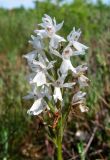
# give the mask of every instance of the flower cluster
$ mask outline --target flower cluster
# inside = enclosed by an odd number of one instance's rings
[[[56,33],[62,28],[64,21],[57,25],[55,18],[53,19],[49,16],[46,13],[42,19],[42,23],[38,25],[43,29],[37,30],[35,30],[35,32],[36,36],[31,35],[31,40],[28,42],[33,46],[34,50],[34,51],[31,52],[23,56],[23,57],[27,59],[28,64],[31,71],[30,75],[28,76],[28,80],[31,87],[31,91],[29,92],[27,96],[24,97],[24,99],[34,99],[34,102],[32,106],[28,111],[28,114],[33,115],[38,115],[42,112],[46,110],[48,110],[54,112],[58,112],[59,110],[58,106],[57,105],[59,101],[63,104],[61,105],[65,107],[63,95],[63,90],[68,91],[65,89],[71,89],[71,93],[73,87],[77,86],[77,89],[73,95],[73,97],[71,101],[71,106],[73,106],[77,104],[80,109],[81,112],[85,112],[89,110],[88,109],[85,105],[85,99],[86,93],[79,90],[87,86],[88,86],[89,79],[85,76],[85,72],[87,71],[87,66],[85,65],[79,65],[78,67],[74,67],[71,61],[72,56],[77,56],[84,55],[86,50],[88,49],[88,47],[78,42],[78,40],[81,34],[81,30],[79,29],[77,30],[76,31],[74,27],[73,29],[67,37],[67,40],[60,36]],[[71,83],[68,77],[70,72],[71,76],[72,74]],[[66,46],[62,48],[62,46]]]

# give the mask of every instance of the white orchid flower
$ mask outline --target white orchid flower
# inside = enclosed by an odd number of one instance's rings
[[[82,88],[88,86],[89,79],[85,76],[84,75],[80,75],[78,78],[78,82],[80,86],[80,88]]]
[[[30,61],[34,60],[37,56],[37,50],[33,50],[35,51],[30,52],[27,54],[26,54],[22,56],[28,60],[26,61]]]
[[[78,102],[84,100],[86,95],[86,92],[79,91],[75,94],[74,95],[72,99],[72,102],[73,104]]]
[[[71,45],[78,51],[80,52],[72,53],[76,55],[85,54],[85,50],[89,48],[88,47],[78,42],[79,36],[80,38],[81,32],[79,28],[76,32],[75,30],[75,26],[73,29],[67,37],[68,42],[69,40],[70,45]]]
[[[76,50],[77,50],[82,54],[86,53],[85,52],[86,49],[87,51],[88,47],[76,41],[73,41],[72,44]]]
[[[31,35],[32,40],[29,40],[29,43],[33,45],[33,49],[34,48],[38,50],[43,50],[44,46],[42,40],[40,36],[34,37],[36,36]]]
[[[54,95],[53,93],[54,101],[57,102],[57,100],[58,100],[62,101],[63,99],[62,100],[62,95],[61,91],[59,87],[55,87],[54,90]]]
[[[51,69],[53,66],[53,64],[57,61],[53,61],[49,62],[48,66],[46,66],[40,62],[39,61],[35,61],[34,59],[33,63],[36,67],[35,70],[37,73],[34,78],[30,81],[30,84],[36,83],[38,87],[39,86],[43,85],[47,83],[46,80],[46,74],[48,76],[47,70]]]
[[[85,99],[86,93],[81,91],[79,91],[75,94],[74,95],[72,101],[72,105],[79,105],[76,107],[79,107],[80,111],[83,112],[88,112],[88,108],[85,104]]]
[[[49,111],[49,106],[47,104],[44,100],[43,98],[46,96],[46,97],[50,99],[50,94],[47,86],[44,86],[44,85],[39,88],[35,86],[37,85],[33,84],[32,85],[32,89],[31,93],[30,91],[28,95],[23,97],[23,99],[27,99],[26,100],[30,99],[34,99],[35,101],[31,108],[27,111],[28,114],[33,115],[38,115],[47,108]]]
[[[81,34],[81,30],[79,28],[76,32],[75,27],[73,27],[73,29],[67,37],[67,40],[70,42],[74,41],[78,41],[79,38]]]
[[[50,49],[51,53],[52,53],[57,56],[61,58],[62,58],[62,62],[60,67],[59,70],[60,71],[63,76],[64,74],[64,77],[66,77],[69,70],[71,70],[73,74],[76,74],[76,70],[73,66],[71,62],[70,57],[72,55],[72,51],[70,47],[65,48],[62,54],[62,55],[57,51],[50,47]]]
[[[71,59],[67,59],[63,58],[63,60],[59,70],[60,70],[61,74],[62,74],[66,75],[69,70],[71,70],[73,74],[76,74],[76,70],[73,66],[70,60]]]
[[[42,57],[47,63],[48,61],[48,60],[46,56],[44,50],[43,52],[44,46],[43,42],[40,36],[34,37],[36,36],[31,35],[32,40],[29,40],[29,43],[32,44],[34,49],[36,49],[37,53],[38,53],[38,57],[41,58]]]
[[[29,65],[31,61],[37,57],[39,58],[37,59],[42,59],[43,61],[43,63],[48,62],[48,60],[46,56],[44,50],[43,52],[44,46],[42,40],[39,36],[35,37],[36,36],[31,35],[32,40],[29,41],[29,43],[33,45],[33,47],[35,50],[25,55],[23,55],[24,59],[25,57],[29,63]]]
[[[47,104],[43,99],[44,98],[40,98],[36,100],[35,100],[34,104],[32,106],[27,112],[29,115],[38,115],[43,112],[46,108],[49,109],[48,105]]]
[[[56,24],[56,22],[55,17],[52,21],[52,18],[46,14],[45,14],[43,18],[42,19],[43,23],[39,24],[39,25],[45,29],[41,30],[35,30],[35,33],[38,33],[36,34],[42,38],[42,39],[45,38],[49,37],[50,39],[50,46],[57,49],[58,47],[59,42],[65,41],[63,42],[67,41],[62,37],[56,34],[56,32],[60,30],[63,25],[64,22],[60,23],[61,24]]]
[[[54,92],[53,97],[54,97],[54,101],[57,102],[57,100],[63,101],[61,90],[61,88],[72,88],[72,86],[76,84],[75,82],[71,83],[64,83],[60,80],[62,79],[59,79],[55,82],[51,84],[56,88],[54,88]]]
[[[33,84],[31,85],[32,91],[27,93],[29,94],[25,96],[22,98],[27,100],[30,99],[36,99],[34,100],[41,98],[45,97],[45,96],[49,98],[50,96],[49,90],[48,90],[47,86],[44,86],[44,85],[39,88],[35,85],[37,84]]]
[[[82,64],[84,65],[78,65],[80,66],[76,67],[76,70],[77,74],[80,74],[86,71],[87,71],[88,68],[86,64]]]

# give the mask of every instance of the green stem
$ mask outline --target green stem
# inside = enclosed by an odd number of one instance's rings
[[[62,117],[61,115],[60,123],[58,131],[57,144],[57,160],[63,160],[62,155],[62,140],[63,134],[62,121]]]
[[[62,160],[62,143],[60,139],[58,137],[58,141],[57,154],[57,160]]]

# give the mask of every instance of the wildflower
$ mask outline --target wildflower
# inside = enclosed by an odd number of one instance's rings
[[[48,66],[46,66],[40,62],[35,60],[33,61],[33,65],[35,65],[34,69],[35,67],[35,72],[37,72],[37,73],[34,78],[30,81],[30,84],[35,83],[38,85],[36,86],[43,86],[41,85],[46,84],[46,75],[48,75],[47,70],[51,69],[52,68],[54,63],[56,62],[54,61],[49,62]]]
[[[82,112],[87,112],[88,110],[88,108],[85,104],[85,99],[86,93],[81,91],[79,91],[75,94],[74,95],[72,99],[72,103],[73,107],[75,105],[77,105],[77,108],[78,106],[81,111]]]
[[[84,75],[80,75],[78,78],[78,82],[80,86],[80,88],[88,86],[89,79],[85,76]]]
[[[35,30],[35,33],[37,33],[37,36],[35,36],[31,35],[31,40],[29,40],[29,42],[33,47],[35,49],[22,57],[26,58],[30,69],[31,73],[28,77],[28,80],[33,90],[29,92],[27,96],[24,96],[24,99],[34,99],[34,102],[30,109],[28,110],[28,114],[33,115],[38,115],[47,109],[49,109],[53,112],[57,106],[55,105],[54,109],[52,109],[52,105],[56,103],[57,103],[58,99],[64,106],[64,101],[62,93],[62,89],[65,88],[71,89],[78,81],[79,85],[79,89],[88,86],[89,79],[85,76],[85,72],[87,71],[87,67],[84,63],[84,65],[79,65],[78,67],[74,67],[71,61],[72,56],[74,56],[83,55],[88,47],[78,42],[81,33],[80,29],[77,30],[76,31],[74,27],[73,29],[67,37],[68,43],[65,47],[61,53],[60,50],[57,50],[60,42],[65,42],[66,40],[62,37],[58,35],[57,36],[57,31],[59,31],[62,27],[64,22],[57,24],[55,18],[53,19],[49,16],[46,13],[42,19],[42,23],[38,24],[43,28],[40,30]],[[81,91],[79,91],[73,95],[72,101],[72,105],[76,105],[77,104],[81,111],[82,112],[86,112],[88,109],[85,104],[85,97],[86,93]],[[73,81],[69,82],[67,77],[68,77],[68,71],[72,71]],[[57,66],[57,59],[59,58],[62,60],[58,67],[56,68],[53,66]],[[49,42],[48,46],[45,45],[45,41],[42,41],[47,38],[49,38]],[[52,55],[56,56],[55,60],[53,60],[53,56]]]
[[[62,62],[60,67],[59,70],[63,77],[64,75],[66,77],[69,70],[71,70],[73,74],[76,74],[76,71],[72,64],[70,60],[71,53],[71,49],[69,47],[70,50],[67,51],[66,48],[63,52],[61,56],[60,53],[57,51],[51,48],[50,47],[50,51],[57,56],[61,58],[62,58]],[[66,51],[67,53],[68,54],[65,53]]]
[[[78,51],[80,52],[75,52],[76,55],[78,55],[80,54],[78,53],[83,54],[84,54],[86,49],[88,49],[88,47],[78,42],[79,36],[80,38],[81,32],[79,28],[76,32],[75,30],[75,26],[73,29],[67,37],[67,41],[68,40],[70,45],[71,45]],[[76,54],[76,53],[77,53],[78,54]]]
[[[72,103],[75,103],[81,101],[85,99],[86,93],[81,91],[79,91],[75,94],[74,95],[72,99]]]
[[[43,29],[44,30],[35,30],[35,33],[38,33],[36,34],[42,38],[42,39],[45,38],[49,37],[50,39],[50,46],[56,49],[58,48],[58,46],[59,42],[63,42],[61,41],[65,42],[65,39],[62,37],[56,34],[56,32],[60,30],[62,27],[64,22],[60,23],[61,24],[56,24],[56,22],[55,17],[52,21],[52,18],[46,14],[45,14],[43,18],[42,19],[43,23],[39,24]]]
[[[35,100],[34,104],[32,106],[27,112],[28,114],[33,115],[38,115],[42,112],[47,108],[49,108],[46,103],[42,98],[38,98],[40,99]]]
[[[54,88],[54,92],[53,96],[56,103],[57,101],[58,100],[63,101],[61,90],[61,88],[72,88],[72,86],[76,84],[75,82],[71,83],[63,83],[62,79],[60,78],[55,82],[51,84],[56,88]]]

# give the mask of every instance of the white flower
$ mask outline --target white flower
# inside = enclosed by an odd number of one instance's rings
[[[64,38],[60,36],[55,34],[55,35],[51,37],[50,44],[50,46],[56,49],[58,48],[58,44],[61,42],[65,42],[65,39]]]
[[[37,83],[37,86],[42,86],[40,85],[46,84],[46,77],[45,73],[41,71],[42,72],[38,72],[35,77],[34,77],[32,81],[30,81],[30,84],[35,83]]]
[[[47,108],[48,109],[49,108],[46,103],[42,98],[38,98],[40,99],[35,100],[34,104],[32,106],[27,112],[29,115],[38,115],[42,112]]]
[[[65,43],[65,39],[62,37],[56,34],[56,32],[60,30],[63,25],[63,22],[59,24],[56,24],[56,22],[55,17],[52,21],[52,18],[46,14],[45,14],[43,18],[42,19],[43,23],[39,24],[39,25],[45,29],[41,30],[35,30],[35,33],[38,33],[36,34],[42,38],[42,39],[45,38],[49,37],[50,39],[50,46],[54,48],[58,48],[58,46],[59,42],[60,42],[64,41]]]
[[[65,76],[66,77],[69,70],[71,70],[73,74],[76,74],[76,70],[73,66],[71,62],[70,57],[72,55],[72,51],[70,47],[66,47],[63,52],[62,55],[57,51],[50,47],[50,49],[51,53],[61,58],[62,58],[62,62],[60,67],[59,70],[63,76],[64,74]]]
[[[33,45],[33,49],[34,48],[38,50],[42,50],[44,48],[43,43],[40,36],[34,37],[36,36],[31,35],[32,40],[29,40],[29,43]]]
[[[27,54],[26,54],[22,56],[28,60],[26,61],[30,61],[34,60],[37,56],[37,50],[33,50],[35,51],[30,52]]]
[[[47,86],[44,86],[44,85],[39,88],[35,85],[37,84],[33,84],[31,85],[32,91],[27,93],[29,94],[25,96],[22,98],[27,100],[30,99],[36,99],[34,100],[41,98],[45,97],[45,96],[49,99],[50,98],[50,94]]]
[[[88,49],[88,47],[76,41],[73,41],[72,43],[76,50],[77,50],[81,53],[84,54],[86,49]]]
[[[67,37],[67,40],[70,42],[74,41],[78,41],[79,38],[81,34],[81,30],[79,28],[76,32],[75,29],[75,27],[73,27],[73,29]]]
[[[62,95],[61,91],[59,87],[55,87],[54,89],[54,93],[53,96],[56,103],[58,99],[59,100],[62,101],[63,99],[62,100]]]
[[[43,27],[48,36],[51,38],[51,36],[52,36],[58,31],[62,28],[64,21],[59,24],[56,24],[56,22],[55,18],[53,19],[49,16],[46,14],[44,14],[44,17],[42,19],[43,23],[39,24],[42,28]]]
[[[73,55],[73,51],[70,46],[68,46],[63,50],[62,55],[62,57],[66,59],[68,59]]]
[[[87,71],[88,68],[86,64],[82,64],[84,65],[78,65],[80,66],[76,67],[76,70],[77,74],[80,74],[86,71]]]
[[[71,62],[70,59],[67,59],[63,58],[63,60],[59,70],[60,70],[61,74],[68,74],[66,73],[70,70],[74,73],[72,74],[76,74],[76,69],[73,67]]]
[[[68,40],[71,46],[72,44],[74,48],[78,51],[80,52],[76,52],[75,55],[84,54],[86,49],[88,49],[88,47],[78,42],[77,42],[79,38],[81,33],[80,29],[77,31],[76,32],[74,27],[73,29],[67,37],[67,41]],[[74,53],[73,52],[73,54],[74,54]]]
[[[85,99],[86,93],[81,91],[79,91],[75,94],[74,95],[72,99],[72,105],[79,105],[76,107],[79,107],[80,111],[83,112],[88,112],[88,108],[85,104]]]
[[[85,76],[84,75],[80,75],[78,78],[78,82],[80,86],[80,88],[88,86],[89,79]]]
[[[61,79],[60,78],[55,82],[51,84],[56,88],[54,88],[54,92],[53,96],[56,103],[58,99],[59,100],[62,101],[63,100],[62,97],[61,88],[73,88],[71,87],[77,83],[72,82],[74,83],[63,83]]]
[[[28,113],[28,114],[32,115],[36,115],[40,114],[43,110],[47,109],[45,108],[49,109],[49,107],[46,102],[45,102],[43,98],[46,97],[49,99],[50,99],[50,94],[47,86],[44,86],[44,85],[39,88],[35,86],[37,85],[33,84],[32,85],[32,89],[31,93],[30,91],[28,95],[23,97],[25,99],[32,99],[32,97],[35,101],[31,108],[27,111]]]
[[[37,73],[34,78],[30,81],[30,84],[35,83],[38,85],[36,86],[40,86],[46,84],[46,75],[48,75],[47,72],[48,69],[52,68],[54,63],[56,62],[54,61],[49,62],[48,66],[46,66],[40,62],[39,61],[35,61],[34,59],[33,63],[36,67],[35,70]]]
[[[81,91],[79,91],[75,94],[74,95],[72,99],[72,102],[73,104],[77,102],[81,101],[85,99],[86,93]]]

